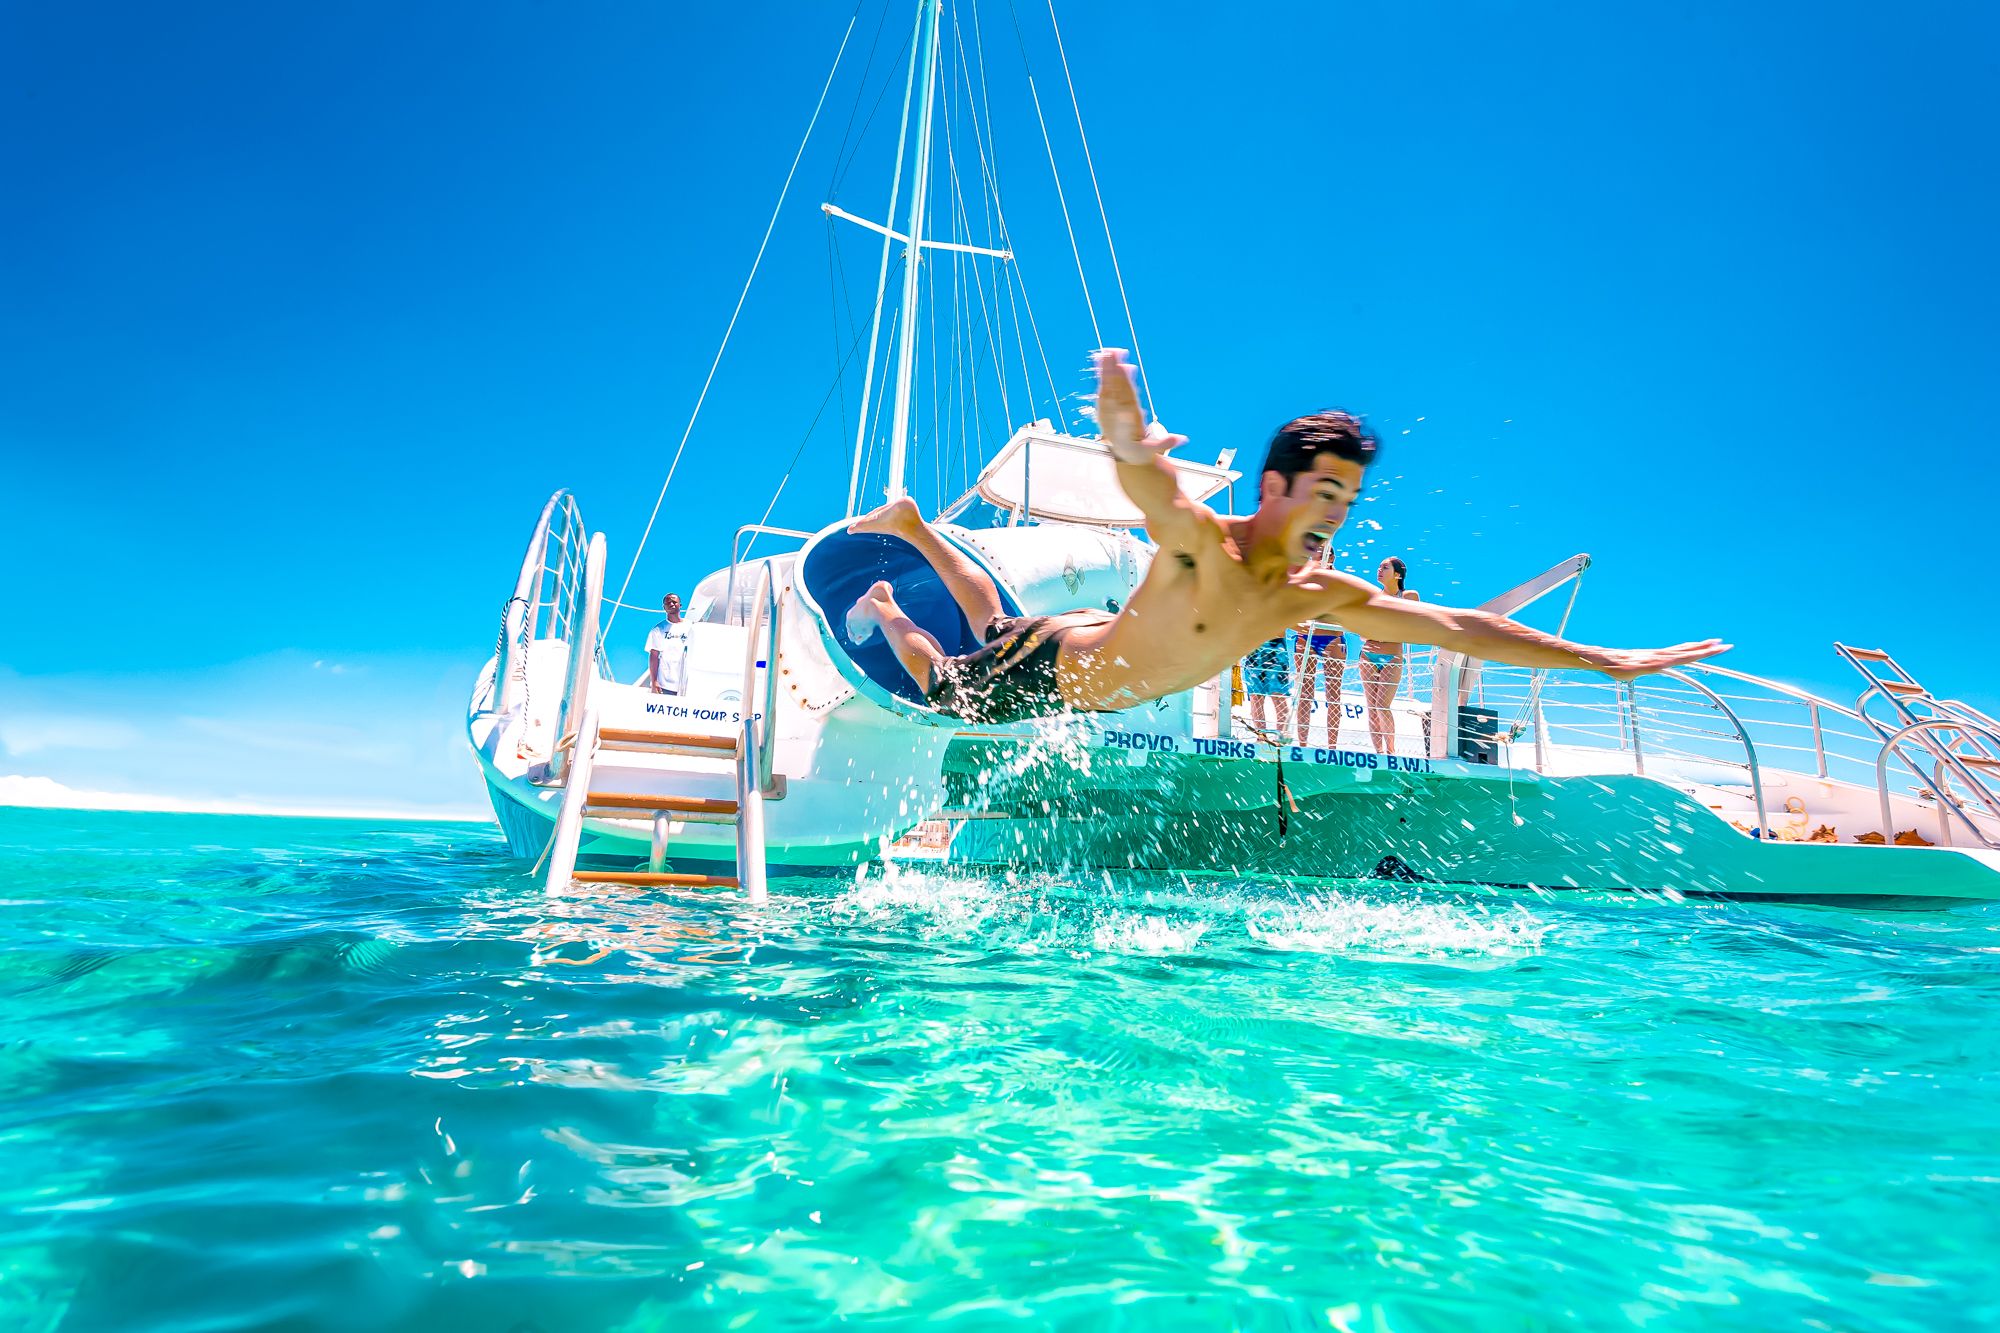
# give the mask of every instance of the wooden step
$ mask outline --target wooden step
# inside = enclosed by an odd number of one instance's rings
[[[1862,648],[1849,645],[1844,645],[1848,653],[1855,658],[1872,661],[1890,661],[1890,655],[1886,650]]]
[[[590,792],[585,801],[586,814],[593,810],[612,810],[646,812],[661,812],[717,816],[736,816],[739,805],[735,800],[646,793]]]
[[[664,886],[706,888],[737,888],[741,885],[736,877],[675,872],[577,870],[572,877],[578,882],[601,883],[640,886]]]
[[[2000,759],[1983,755],[1972,755],[1961,754],[1954,756],[1964,765],[1975,768],[1988,769],[2000,769]]]
[[[1924,687],[1915,682],[1878,678],[1877,683],[1887,692],[1904,697],[1925,695],[1927,692]]]
[[[689,733],[662,732],[643,729],[603,727],[599,733],[600,747],[610,749],[635,749],[649,751],[682,751],[724,757],[733,756],[737,748],[737,738]]]

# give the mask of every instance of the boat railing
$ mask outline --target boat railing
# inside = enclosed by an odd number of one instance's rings
[[[550,764],[550,776],[561,779],[571,756],[578,747],[577,723],[585,716],[592,678],[610,674],[603,669],[599,631],[599,611],[601,606],[607,546],[602,532],[590,536],[586,549],[580,592],[572,607],[569,669],[557,714],[555,734],[559,739]]]
[[[1890,828],[1891,812],[1888,772],[1889,761],[1903,739],[1922,737],[1939,757],[1930,781],[1942,812],[1949,812],[1982,845],[1990,848],[2000,846],[1994,835],[1982,828],[1964,804],[1971,799],[1989,815],[2000,816],[1989,788],[1964,771],[1963,756],[1954,755],[1948,750],[1941,751],[1929,734],[1940,730],[1956,732],[1961,742],[1973,740],[1981,755],[1993,756],[2000,745],[2000,732],[1960,717],[1938,716],[1920,719],[1903,726],[1886,739],[1877,762],[1876,781],[1884,832]],[[1963,797],[1950,786],[1954,773],[1970,785]],[[1941,815],[1939,824],[1949,846],[1952,824]]]
[[[1532,766],[1540,772],[1575,772],[1576,757],[1564,751],[1597,750],[1619,753],[1634,772],[1747,790],[1762,829],[1771,811],[1764,797],[1772,770],[1803,773],[1879,793],[1886,807],[1892,772],[1907,773],[1910,793],[1953,811],[1959,826],[1989,846],[1996,834],[1975,817],[1986,805],[1981,792],[1948,791],[1946,765],[1926,762],[1936,754],[1927,734],[1934,731],[1983,732],[1984,740],[2000,750],[2000,732],[1963,719],[1941,719],[1889,733],[1851,707],[1791,686],[1707,663],[1619,684],[1595,673],[1538,670],[1474,662],[1462,683],[1462,707],[1440,727],[1433,720],[1434,754],[1457,755],[1473,736],[1468,724],[1477,718],[1494,730],[1494,740],[1514,754],[1522,741],[1532,742]]]
[[[572,643],[585,599],[582,588],[590,541],[573,495],[566,489],[556,491],[544,505],[526,549],[513,593],[504,610],[495,710],[503,713],[526,704],[528,695],[527,660],[530,645],[540,638]],[[601,674],[609,674],[600,643],[593,650]]]

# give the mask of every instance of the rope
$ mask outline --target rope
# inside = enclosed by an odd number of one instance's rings
[[[695,425],[757,273],[801,159],[814,129],[858,17],[858,9],[850,20],[803,137],[788,171],[747,277],[699,395],[616,598],[612,617],[607,619],[602,632],[607,638],[619,603],[627,591]]]
[[[1099,211],[1118,290],[1132,340],[1134,360],[1146,398],[1148,418],[1157,419],[1157,415],[1129,301],[1112,237],[1108,218],[1083,125],[1077,96],[1056,17],[1053,0],[1047,0],[1052,27],[1078,130],[1080,142]]]
[[[527,597],[516,594],[509,597],[503,605],[500,629],[496,638],[496,662],[504,662],[506,657],[508,613],[516,602],[523,603],[528,609],[523,628],[522,641],[523,651],[518,655],[516,675],[522,686],[522,716],[527,718],[530,699],[530,685],[526,655],[527,634],[532,633],[532,624],[536,603]],[[495,700],[496,706],[506,684],[496,673]]]

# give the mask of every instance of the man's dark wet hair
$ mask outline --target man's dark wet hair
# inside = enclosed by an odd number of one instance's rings
[[[1297,418],[1281,427],[1270,440],[1262,472],[1278,472],[1288,488],[1298,474],[1311,470],[1315,457],[1324,453],[1359,463],[1365,468],[1377,461],[1379,440],[1360,418],[1342,411],[1329,410]]]

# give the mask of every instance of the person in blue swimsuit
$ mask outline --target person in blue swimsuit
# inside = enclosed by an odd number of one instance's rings
[[[1337,745],[1341,718],[1343,681],[1347,657],[1346,632],[1338,627],[1321,622],[1303,622],[1294,633],[1293,673],[1298,685],[1297,744],[1306,745],[1314,709],[1313,696],[1314,674],[1317,666],[1325,709],[1328,747]]]
[[[1390,706],[1396,696],[1405,668],[1404,643],[1364,639],[1360,671],[1363,683],[1371,738],[1375,750],[1382,754],[1395,754],[1395,726]],[[1386,595],[1404,600],[1419,601],[1418,594],[1404,586],[1407,570],[1405,561],[1390,556],[1377,567],[1378,582]]]
[[[1249,706],[1250,726],[1261,737],[1279,744],[1289,727],[1290,715],[1290,685],[1286,641],[1283,634],[1261,643],[1244,661],[1244,684]],[[1275,733],[1267,728],[1264,705],[1266,699],[1271,699],[1276,715]]]

